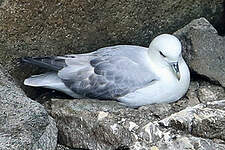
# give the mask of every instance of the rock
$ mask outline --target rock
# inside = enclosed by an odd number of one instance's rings
[[[157,142],[153,143],[151,143],[151,139],[147,139],[146,141],[142,141],[142,145],[140,142],[133,143],[135,144],[130,148],[133,150],[142,149],[147,150],[151,149],[152,150],[165,150],[163,149],[170,150],[210,150],[212,149],[223,150],[225,147],[224,141],[207,139],[199,137],[196,137],[189,134],[187,134],[173,130],[166,130],[160,129],[160,127],[156,129],[151,126],[147,126],[142,130],[146,130],[142,132],[140,132],[140,136],[142,136],[142,134],[147,134],[145,135],[150,137],[148,138],[154,138],[158,137]],[[152,128],[156,130],[153,131],[157,131],[158,134],[151,132]]]
[[[56,150],[82,150],[80,149],[72,149],[59,144],[58,143]]]
[[[183,28],[174,33],[176,35],[182,39],[183,39],[183,44],[185,53],[184,55],[190,68],[195,72],[198,74],[205,76],[209,78],[213,81],[217,81],[218,82],[224,87],[225,87],[225,54],[225,37],[219,36],[216,30],[206,19],[202,18],[195,20]]]
[[[224,141],[225,139],[225,129],[224,131],[225,125],[224,127],[225,121],[225,100],[221,100],[221,101],[210,102],[203,104],[195,105],[197,106],[187,108],[164,119],[159,122],[161,126],[173,128],[177,130],[181,130],[191,134],[195,136],[195,137],[199,137],[213,139],[218,139]]]
[[[97,1],[44,1],[46,0],[33,1],[25,0],[21,1],[5,0],[1,3],[0,16],[0,62],[15,76],[22,76],[16,72],[15,59],[25,56],[34,56],[61,55],[73,53],[88,52],[96,50],[98,48],[116,44],[131,44],[148,46],[152,38],[161,33],[172,33],[194,19],[204,16],[217,25],[223,27],[223,24],[220,25],[223,12],[223,0],[212,1],[208,0],[203,1],[201,0],[192,1],[180,0],[170,0],[166,1],[162,0],[141,1],[137,0],[117,1],[110,0],[110,1],[101,0]]]
[[[200,149],[208,150],[213,149],[217,149],[221,150],[225,148],[224,135],[224,127],[225,129],[224,122],[224,114],[225,116],[224,110],[225,100],[221,100],[223,101],[209,102],[205,104],[200,104],[193,107],[189,107],[162,120],[158,121],[150,122],[140,129],[138,136],[139,137],[139,141],[134,142],[130,149],[161,149],[176,150],[191,149],[195,150]]]
[[[199,89],[197,89],[197,94],[200,102],[203,103],[210,102],[218,100],[221,100],[225,98],[225,89],[222,87],[217,85],[211,84],[207,83],[209,82],[202,82],[204,81],[200,82]]]
[[[162,120],[168,120],[177,114],[182,118],[192,118],[181,114],[184,110],[200,108],[202,102],[209,104],[216,107],[218,106],[213,103],[206,103],[224,98],[225,97],[225,93],[223,88],[217,85],[212,85],[206,82],[202,82],[192,81],[190,88],[186,96],[177,102],[169,104],[156,104],[143,106],[137,109],[129,108],[121,105],[117,102],[111,101],[103,101],[86,99],[76,100],[68,100],[56,99],[51,101],[49,112],[55,118],[59,132],[59,139],[60,143],[72,148],[97,149],[99,150],[104,149],[118,149],[122,148],[139,149],[174,149],[182,149],[182,147],[190,147],[197,150],[196,145],[200,148],[207,148],[208,145],[203,143],[211,143],[210,148],[215,147],[224,148],[225,145],[210,140],[212,131],[207,132],[208,137],[203,137],[199,134],[196,138],[194,132],[186,132],[190,130],[183,127],[183,126],[188,127],[189,121],[179,128],[172,128],[162,125]],[[196,129],[195,133],[200,133],[197,126],[202,127],[205,125],[200,123],[196,123]],[[218,108],[214,108],[215,113],[212,117],[216,118],[220,111],[216,112]],[[205,114],[208,107],[198,111]],[[213,124],[217,128],[217,124]],[[219,140],[225,141],[223,138]],[[222,123],[220,125],[221,127],[223,122],[221,118]],[[219,132],[219,129],[214,132]],[[224,117],[221,115],[217,117]],[[179,145],[175,146],[177,142]]]
[[[152,112],[143,111],[146,112],[142,114],[137,110],[120,105],[116,102],[110,101],[86,100],[85,99],[79,100],[60,100],[62,99],[52,101],[51,110],[51,114],[56,120],[59,131],[59,141],[63,144],[69,147],[77,148],[90,149],[99,149],[97,150],[106,149],[111,150],[120,148],[125,146],[129,146],[135,138],[133,133],[140,125],[145,124],[146,118],[153,121],[153,118],[148,115]]]
[[[224,99],[225,97],[225,89],[218,85],[208,83],[210,82],[202,81],[191,81],[189,89],[185,96],[176,102],[174,103],[172,103],[172,108],[173,112],[177,112],[182,110],[190,106],[194,106],[201,103],[211,102]],[[168,112],[164,112],[167,113],[168,115]],[[172,114],[171,112],[170,114]]]
[[[129,108],[121,105],[117,102],[111,101],[87,100],[83,99],[79,100],[65,100],[60,99],[56,100],[52,100],[51,105],[50,111],[51,115],[55,118],[59,132],[59,140],[62,144],[72,148],[95,149],[101,150],[102,149],[123,149],[132,147],[137,140],[138,136],[138,130],[150,122],[153,122],[159,120],[167,115],[165,112],[172,112],[170,104],[159,104],[144,106],[137,109]],[[164,108],[167,111],[163,111]]]
[[[16,149],[14,150],[23,149],[27,149],[27,150],[31,149],[54,150],[57,143],[57,130],[55,121],[48,115],[43,106],[36,102],[26,97],[22,90],[17,87],[11,80],[11,78],[6,76],[6,73],[2,71],[2,67],[0,67],[0,149],[9,150]]]

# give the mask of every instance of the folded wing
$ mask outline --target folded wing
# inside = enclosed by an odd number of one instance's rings
[[[54,72],[48,73],[38,76],[33,76],[25,80],[24,84],[28,85],[33,86],[45,87],[62,91],[72,96],[77,95],[84,97],[103,99],[116,99],[140,88],[147,86],[152,83],[152,81],[157,79],[147,65],[145,60],[147,57],[146,48],[135,46],[120,45],[122,46],[117,46],[102,48],[95,52],[86,54],[70,55],[54,57],[34,58],[25,58],[23,61],[37,65],[48,69]],[[54,78],[51,76],[54,75]]]
[[[152,81],[156,79],[153,73],[149,69],[142,65],[124,56],[111,56],[97,57],[95,56],[87,62],[83,62],[81,65],[77,65],[78,58],[71,59],[67,66],[58,72],[58,75],[69,89],[70,89],[76,93],[85,97],[95,98],[102,99],[116,99],[121,96],[123,96],[138,89],[149,85]]]

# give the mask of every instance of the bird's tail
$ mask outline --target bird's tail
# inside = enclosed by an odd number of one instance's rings
[[[38,75],[34,75],[24,80],[24,84],[29,86],[40,87],[45,87],[49,88],[52,87],[52,88],[59,85],[60,84],[62,84],[62,82],[60,78],[59,78],[55,72],[49,72],[47,73]]]
[[[25,58],[21,58],[21,62],[26,63],[27,63],[39,66],[39,67],[48,69],[53,71],[57,71],[61,69],[66,66],[65,61],[66,60],[56,57],[23,57]]]
[[[36,87],[43,87],[56,90],[63,92],[72,97],[77,98],[82,98],[81,96],[75,93],[66,86],[65,85],[62,80],[58,77],[56,72],[49,72],[47,73],[38,75],[34,75],[26,79],[25,78],[24,85],[26,85]]]

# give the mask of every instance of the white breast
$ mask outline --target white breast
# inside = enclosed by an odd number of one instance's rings
[[[186,92],[188,89],[190,81],[190,73],[188,68],[185,62],[182,57],[179,63],[181,78],[179,81],[171,71],[170,69],[166,68],[159,68],[159,67],[154,71],[159,73],[157,74],[160,78],[159,80],[143,88],[139,89],[132,93],[130,93],[124,96],[119,98],[120,101],[126,105],[131,106],[139,106],[143,105],[156,103],[171,102],[176,101],[182,97]],[[151,68],[153,68],[152,65]],[[159,69],[160,71],[157,70]]]

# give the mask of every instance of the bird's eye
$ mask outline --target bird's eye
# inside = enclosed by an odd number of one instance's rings
[[[160,50],[160,55],[162,55],[163,57],[167,57],[161,52]]]

